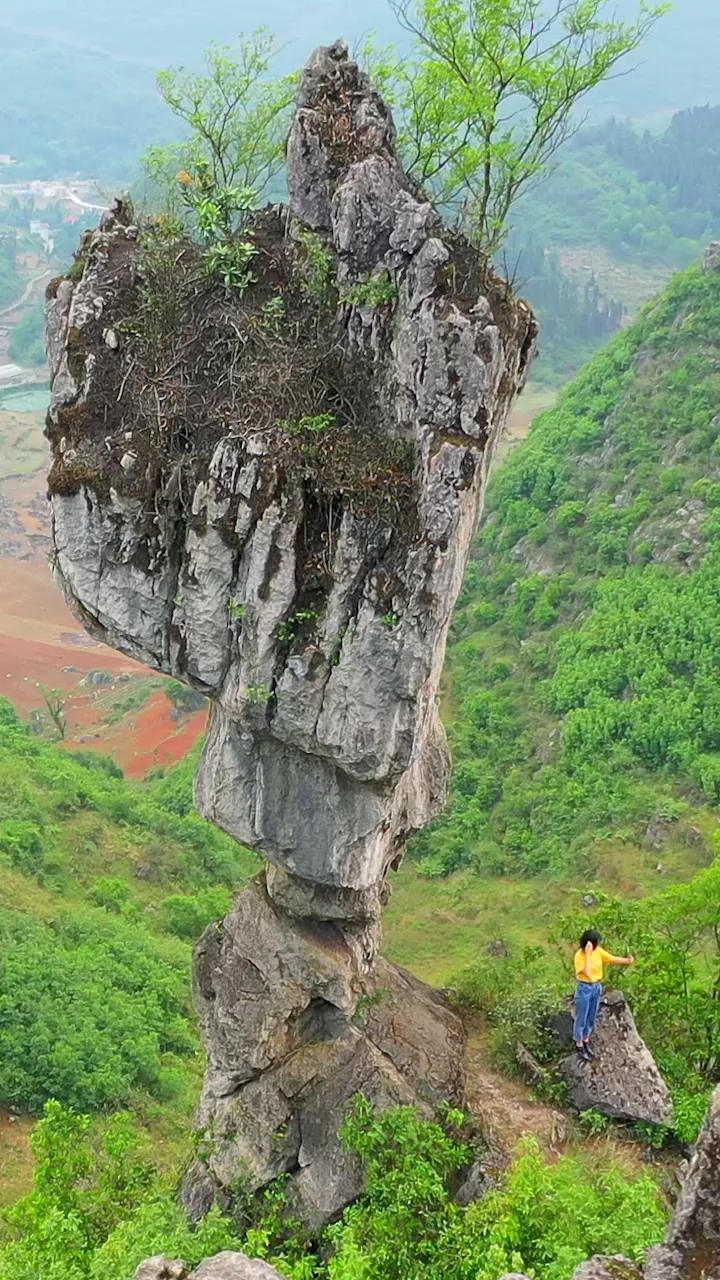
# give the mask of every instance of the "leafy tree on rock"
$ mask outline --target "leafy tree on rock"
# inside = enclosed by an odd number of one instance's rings
[[[635,48],[666,7],[641,0],[636,19],[627,23],[609,14],[605,0],[491,0],[388,0],[401,25],[414,36],[414,52],[407,61],[383,69],[402,122],[401,139],[407,170],[444,205],[458,207],[467,225],[490,251],[496,251],[504,239],[509,211],[521,193],[546,170],[556,151],[583,122],[574,110],[581,97],[610,75],[621,59]]]

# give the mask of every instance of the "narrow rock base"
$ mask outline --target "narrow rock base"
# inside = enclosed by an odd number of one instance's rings
[[[195,1220],[216,1201],[227,1204],[239,1182],[256,1191],[282,1173],[290,1173],[289,1193],[300,1216],[313,1228],[337,1217],[362,1189],[361,1168],[339,1141],[338,1131],[355,1095],[362,1093],[381,1108],[396,1104],[415,1104],[428,1116],[440,1101],[462,1104],[464,1089],[463,1059],[465,1040],[462,1024],[436,991],[380,958],[374,959],[366,922],[353,928],[348,922],[300,920],[282,911],[259,879],[241,894],[227,919],[207,930],[195,952],[195,997],[210,1058],[197,1120],[203,1135],[199,1155],[185,1176],[181,1198]]]

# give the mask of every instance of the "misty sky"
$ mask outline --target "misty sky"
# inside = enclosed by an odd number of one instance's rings
[[[316,43],[328,43],[341,34],[352,42],[374,28],[390,40],[398,32],[385,0],[265,0],[260,4],[234,0],[124,0],[121,6],[106,0],[0,0],[0,26],[20,34],[50,38],[57,47],[95,49],[118,59],[158,66],[193,59],[210,40],[229,41],[241,30],[250,30],[262,23],[277,33],[287,46],[285,57],[294,64],[301,62]],[[633,74],[602,88],[599,95],[605,104],[636,113],[720,101],[720,0],[675,0],[673,11],[660,22],[635,61],[640,64]],[[635,0],[617,0],[616,9],[629,15],[635,10]]]
[[[209,42],[231,42],[242,31],[249,32],[262,24],[275,33],[282,47],[276,69],[289,70],[302,64],[316,45],[344,36],[352,46],[375,29],[381,42],[404,39],[385,0],[204,0],[124,0],[120,6],[108,0],[0,0],[0,151],[15,154],[32,174],[99,173],[125,181],[148,145],[178,136],[178,126],[156,92],[155,75],[162,66],[198,66]],[[672,13],[662,19],[639,51],[623,64],[631,72],[599,87],[584,104],[595,121],[610,115],[629,116],[662,128],[675,109],[720,102],[720,0],[676,0]],[[626,17],[636,12],[636,0],[609,0]]]

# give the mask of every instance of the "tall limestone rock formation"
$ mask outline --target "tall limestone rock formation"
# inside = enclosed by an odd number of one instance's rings
[[[95,637],[209,694],[213,714],[195,786],[200,812],[268,859],[267,874],[243,893],[225,921],[207,931],[197,949],[195,989],[210,1060],[198,1119],[207,1137],[184,1186],[187,1203],[198,1214],[244,1174],[255,1187],[288,1170],[301,1212],[316,1223],[334,1215],[358,1191],[358,1170],[337,1142],[336,1129],[354,1093],[361,1089],[382,1103],[462,1097],[461,1024],[433,992],[378,958],[379,917],[386,874],[399,861],[406,838],[436,814],[445,796],[449,758],[436,704],[446,636],[482,500],[493,448],[534,353],[536,322],[478,251],[449,229],[402,171],[390,111],[340,43],[315,52],[304,72],[288,148],[289,207],[259,212],[241,234],[253,253],[242,288],[209,278],[203,251],[166,223],[139,226],[121,202],[85,240],[76,270],[49,290],[47,321],[53,387],[48,429],[54,457],[50,478],[57,577],[76,616]]]

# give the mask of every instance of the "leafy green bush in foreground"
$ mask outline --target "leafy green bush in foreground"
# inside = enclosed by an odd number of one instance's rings
[[[243,1225],[213,1209],[193,1232],[171,1189],[153,1174],[128,1116],[113,1116],[98,1135],[86,1119],[51,1102],[33,1140],[38,1161],[34,1189],[7,1214],[11,1238],[0,1247],[0,1280],[130,1280],[142,1258],[163,1253],[196,1263],[221,1249],[234,1248],[270,1259],[293,1280],[493,1280],[509,1268],[530,1270],[538,1280],[569,1280],[578,1262],[596,1252],[622,1252],[636,1259],[663,1236],[667,1216],[657,1187],[648,1173],[632,1178],[612,1165],[594,1166],[590,1158],[566,1156],[551,1165],[544,1162],[533,1139],[527,1139],[502,1185],[466,1209],[455,1204],[449,1193],[454,1176],[473,1156],[451,1125],[461,1118],[450,1112],[447,1127],[421,1119],[412,1107],[396,1107],[379,1115],[360,1097],[342,1132],[346,1146],[361,1157],[368,1175],[365,1195],[316,1241],[317,1253],[294,1221],[283,1214],[282,1186],[270,1190]]]

